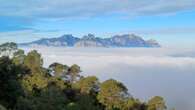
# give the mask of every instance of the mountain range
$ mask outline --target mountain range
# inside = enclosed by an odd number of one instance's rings
[[[133,34],[115,35],[111,37],[107,38],[94,37],[96,36],[92,34],[90,34],[86,35],[81,38],[75,37],[74,36],[70,34],[70,35],[67,34],[57,38],[45,38],[31,42],[27,43],[22,43],[18,45],[21,46],[44,46],[61,47],[160,47],[160,45],[157,41],[153,40],[144,40],[143,38]]]

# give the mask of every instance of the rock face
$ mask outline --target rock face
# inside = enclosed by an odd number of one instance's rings
[[[51,46],[58,47],[65,46],[69,47],[74,46],[75,43],[79,41],[79,38],[74,37],[71,35],[64,35],[58,38],[52,38],[48,39],[50,38],[46,39],[44,39],[46,38],[42,39],[28,43],[19,44],[19,45],[26,46]]]
[[[120,35],[122,36],[118,35],[117,35],[111,38],[112,43],[115,45],[119,47],[145,47],[150,45],[146,45],[148,44],[140,37],[133,35],[134,34],[128,35],[129,34],[125,35]]]
[[[92,34],[88,34],[88,35],[81,37],[83,38],[78,38],[71,35],[64,35],[58,38],[44,39],[42,39],[28,43],[18,44],[21,46],[45,46],[62,47],[160,47],[160,45],[157,41],[153,40],[149,40],[147,41],[138,36],[137,36],[133,34],[115,35],[115,36],[108,38],[102,38],[96,37]]]
[[[146,41],[147,43],[148,44],[154,47],[160,47],[159,43],[155,40],[153,39],[148,40]]]
[[[98,39],[99,38],[96,38],[93,34],[89,34],[85,36],[82,37],[84,38],[82,38],[77,42],[76,42],[74,46],[77,47],[104,47],[103,43],[99,42]]]

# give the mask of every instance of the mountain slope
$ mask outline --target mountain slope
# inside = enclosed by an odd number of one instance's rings
[[[45,46],[62,47],[160,47],[160,45],[157,41],[153,40],[147,40],[147,41],[140,37],[133,34],[116,35],[112,37],[108,38],[102,38],[96,37],[92,34],[88,34],[88,35],[81,37],[83,38],[78,38],[71,35],[64,35],[60,37],[56,38],[41,39],[39,40],[28,43],[18,44],[21,46]]]
[[[45,39],[45,38],[35,41],[28,43],[23,43],[18,45],[25,46],[72,46],[80,39],[78,38],[77,38],[71,35],[64,35],[58,38],[52,38],[48,39],[50,38]]]

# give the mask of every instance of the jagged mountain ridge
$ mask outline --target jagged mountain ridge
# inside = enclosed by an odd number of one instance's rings
[[[46,38],[35,41],[28,43],[23,43],[18,45],[23,46],[45,46],[62,47],[160,47],[160,45],[157,41],[153,40],[145,40],[142,38],[136,35],[132,34],[116,35],[109,38],[104,38],[96,37],[92,34],[87,34],[89,35],[86,35],[81,38],[75,37],[72,35],[64,35],[60,37],[56,38]]]

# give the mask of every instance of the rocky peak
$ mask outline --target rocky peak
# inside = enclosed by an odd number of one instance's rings
[[[148,44],[156,47],[160,47],[160,45],[157,41],[153,39],[150,39],[146,41]]]
[[[91,34],[86,35],[81,38],[75,37],[70,34],[67,34],[57,38],[53,38],[43,39],[35,41],[28,43],[24,43],[19,45],[26,46],[36,45],[43,46],[52,46],[73,47],[73,46],[80,47],[160,47],[160,46],[157,41],[153,40],[149,40],[147,41],[136,35],[132,34],[115,35],[115,36],[108,38],[95,37],[95,35]]]
[[[83,36],[83,38],[81,39],[86,40],[91,40],[95,39],[95,35],[89,33],[88,35]]]

